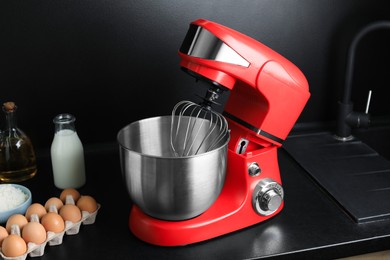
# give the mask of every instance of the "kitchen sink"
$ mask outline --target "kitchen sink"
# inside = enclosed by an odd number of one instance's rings
[[[365,129],[359,129],[355,130],[354,135],[357,138],[368,145],[372,148],[382,156],[390,160],[390,126],[379,126],[381,127],[376,127]]]
[[[390,200],[386,199],[390,197],[390,125],[388,126],[381,126],[364,129],[354,130],[352,140],[343,142],[336,139],[333,132],[329,131],[320,132],[298,133],[292,134],[287,138],[283,144],[284,149],[297,161],[323,190],[327,192],[336,203],[343,210],[357,223],[362,223],[386,219],[390,219]]]

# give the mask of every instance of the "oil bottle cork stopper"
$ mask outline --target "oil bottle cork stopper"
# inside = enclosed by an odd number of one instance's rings
[[[3,107],[5,111],[9,111],[10,112],[15,110],[16,108],[16,106],[14,102],[10,101],[11,102],[7,102],[3,103]]]

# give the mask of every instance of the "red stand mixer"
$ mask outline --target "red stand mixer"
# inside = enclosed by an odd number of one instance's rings
[[[284,193],[278,163],[277,150],[289,133],[310,97],[307,80],[301,71],[292,63],[268,47],[249,37],[231,29],[211,21],[200,19],[191,23],[179,53],[181,60],[180,65],[184,70],[197,79],[209,82],[211,87],[207,95],[213,100],[226,90],[231,91],[222,115],[227,119],[230,131],[230,138],[228,146],[226,178],[221,192],[215,202],[204,212],[198,216],[187,220],[170,221],[154,218],[146,214],[136,204],[132,208],[129,220],[129,226],[134,235],[142,240],[155,245],[166,246],[186,245],[203,241],[245,228],[269,219],[279,213],[284,205]]]

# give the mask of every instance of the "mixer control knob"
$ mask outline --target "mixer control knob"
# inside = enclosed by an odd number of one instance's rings
[[[280,195],[274,190],[270,190],[266,192],[265,193],[261,198],[260,204],[260,208],[265,211],[276,211],[279,207],[282,201],[282,199]]]
[[[267,178],[260,181],[256,186],[253,194],[252,201],[253,206],[256,212],[261,215],[266,216],[271,214],[275,212],[279,208],[283,201],[284,193],[282,186],[278,183],[270,178]]]
[[[250,176],[257,176],[261,173],[261,169],[259,165],[255,162],[254,162],[250,164],[248,168],[248,172]]]

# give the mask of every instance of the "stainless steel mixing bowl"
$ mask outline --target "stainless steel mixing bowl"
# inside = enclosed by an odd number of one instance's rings
[[[214,150],[196,155],[185,157],[175,157],[171,147],[170,136],[171,116],[161,116],[140,120],[127,125],[118,132],[117,139],[119,145],[121,169],[127,190],[133,203],[137,205],[143,212],[155,218],[166,220],[183,220],[195,217],[207,210],[216,200],[222,189],[226,174],[227,152],[227,146],[229,139],[229,133],[222,139]],[[208,128],[202,129],[206,133]],[[198,118],[199,122],[204,119]]]

